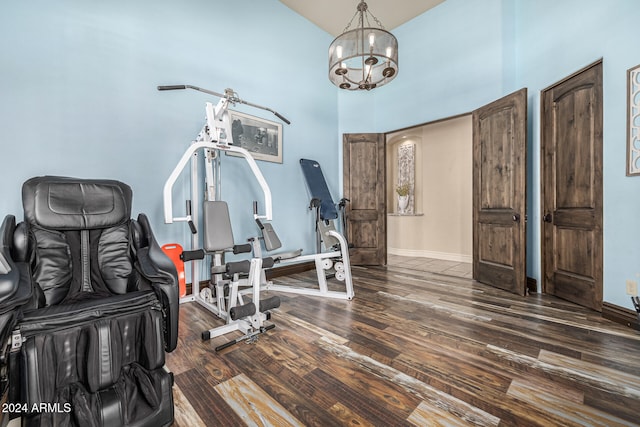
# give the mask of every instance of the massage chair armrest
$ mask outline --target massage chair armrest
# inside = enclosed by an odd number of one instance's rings
[[[140,273],[148,279],[162,302],[165,321],[165,351],[170,352],[177,347],[179,307],[179,296],[178,277],[176,267],[169,257],[163,252],[152,233],[148,219],[145,214],[139,214],[137,221],[141,235],[136,237],[134,244],[140,246],[136,248],[137,264],[140,269]]]
[[[15,217],[12,215],[7,215],[0,226],[0,313],[2,313],[18,304],[24,303],[24,301],[14,301],[17,295],[21,284],[21,278],[20,269],[13,255],[14,235],[16,228]]]
[[[33,283],[30,278],[28,264],[20,257],[26,257],[26,234],[23,227],[16,227],[15,216],[7,215],[0,226],[0,366],[2,371],[7,370],[9,375],[3,375],[0,379],[0,398],[3,402],[7,401],[13,401],[14,394],[13,390],[20,390],[16,387],[20,382],[16,375],[17,371],[6,368],[10,358],[10,347],[8,343],[20,314],[20,308],[25,306],[32,296]],[[7,397],[8,392],[12,397]]]

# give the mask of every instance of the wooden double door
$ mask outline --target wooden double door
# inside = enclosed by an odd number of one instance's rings
[[[602,307],[602,63],[597,63],[543,91],[541,122],[541,202],[542,212],[541,247],[543,291],[597,310]],[[519,295],[527,293],[527,89],[522,89],[473,111],[473,277],[477,280]],[[345,134],[343,140],[343,166],[344,196],[352,200],[347,209],[349,238],[354,247],[353,264],[386,265],[386,182],[384,134]]]
[[[522,295],[526,293],[526,153],[527,93],[525,88],[473,112],[473,187],[473,272],[476,280]],[[386,194],[385,145],[384,134],[345,134],[343,138],[343,195],[351,201],[347,206],[348,240],[352,245],[351,258],[352,264],[371,265],[386,265]]]

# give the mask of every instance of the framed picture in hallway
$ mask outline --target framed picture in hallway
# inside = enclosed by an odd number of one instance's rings
[[[233,145],[243,148],[250,152],[254,159],[268,161],[278,163],[282,163],[282,124],[235,111],[230,110],[229,113],[232,129]],[[237,156],[239,154],[232,153],[227,153],[228,155]]]
[[[640,175],[640,64],[627,71],[627,176],[635,176]]]

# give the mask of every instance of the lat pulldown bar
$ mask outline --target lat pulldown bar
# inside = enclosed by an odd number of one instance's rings
[[[269,108],[245,101],[239,98],[233,90],[229,88],[225,89],[225,93],[222,94],[195,86],[189,85],[166,85],[157,87],[158,91],[191,89],[215,96],[222,98],[226,98],[232,104],[238,103],[265,110],[270,112],[277,116],[281,120],[287,124],[290,124],[290,121],[277,112]]]

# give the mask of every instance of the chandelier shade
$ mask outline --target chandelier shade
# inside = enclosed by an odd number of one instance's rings
[[[349,30],[351,21],[343,33],[334,39],[329,48],[329,78],[331,82],[342,89],[351,90],[370,90],[388,83],[398,74],[398,44],[395,36],[383,28],[379,21],[368,12],[366,3],[361,0],[357,11],[352,20],[359,15],[359,27]],[[380,28],[372,27],[368,21],[368,15],[372,16]]]

